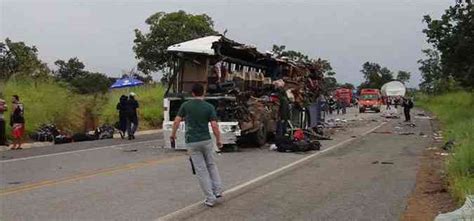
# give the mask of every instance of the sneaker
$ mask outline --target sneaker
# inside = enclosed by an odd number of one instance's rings
[[[215,203],[214,202],[206,201],[208,200],[204,201],[205,206],[209,207],[213,207]]]

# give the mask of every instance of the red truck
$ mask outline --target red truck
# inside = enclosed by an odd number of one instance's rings
[[[351,104],[352,98],[352,93],[351,89],[343,88],[337,88],[335,92],[335,97],[339,100],[343,102],[348,106]]]
[[[362,89],[360,93],[359,100],[358,105],[359,103],[359,112],[362,113],[369,109],[370,110],[372,110],[379,113],[383,104],[382,97],[379,89]]]

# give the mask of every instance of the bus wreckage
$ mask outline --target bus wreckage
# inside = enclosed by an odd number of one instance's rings
[[[206,91],[205,100],[215,106],[218,118],[219,127],[222,134],[222,143],[226,146],[232,145],[235,149],[237,143],[244,142],[251,142],[259,146],[265,145],[268,137],[275,136],[282,136],[289,133],[296,128],[307,128],[316,127],[318,114],[311,114],[311,107],[316,107],[315,101],[320,96],[323,76],[317,63],[309,63],[297,62],[283,58],[274,58],[271,53],[261,53],[255,47],[238,43],[220,35],[215,35],[196,39],[169,46],[168,51],[171,55],[170,81],[164,97],[164,113],[163,132],[165,137],[170,137],[173,121],[182,103],[192,98],[191,93],[192,85],[196,83],[204,84]],[[185,122],[182,122],[178,130],[175,149],[185,149],[184,134]],[[165,141],[165,148],[171,148],[171,144]]]

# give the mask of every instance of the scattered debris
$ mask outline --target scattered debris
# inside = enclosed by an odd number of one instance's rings
[[[384,134],[392,134],[392,132],[390,131],[374,131],[371,133]]]
[[[7,184],[12,185],[17,185],[23,183],[20,181],[13,181],[15,182],[10,182]]]
[[[429,150],[434,150],[439,148],[436,147],[430,147],[425,149]]]
[[[419,119],[427,119],[429,120],[434,119],[428,116],[414,116],[414,118]]]
[[[380,164],[378,163],[383,164],[395,164],[393,162],[385,161],[380,161],[382,162],[377,161],[373,161],[372,164]]]
[[[271,144],[269,150],[273,151],[276,150],[277,150],[278,146],[277,148],[276,144],[272,144],[272,146]]]
[[[416,133],[410,132],[403,132],[399,133],[399,135],[413,135]]]
[[[382,160],[381,164],[395,164],[393,162],[383,161]]]
[[[436,152],[438,153],[434,153],[437,155],[443,156],[447,156],[450,154],[448,153]]]
[[[417,126],[413,123],[409,123],[407,124],[406,125],[406,126],[415,127]]]
[[[451,139],[445,143],[442,147],[443,150],[450,151],[452,150],[455,144],[455,143],[454,139]]]
[[[358,136],[352,135],[351,138],[356,138]]]
[[[139,150],[137,149],[132,149],[128,150],[123,150],[123,152],[136,152]]]

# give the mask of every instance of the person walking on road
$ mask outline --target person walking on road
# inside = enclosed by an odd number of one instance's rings
[[[130,140],[135,139],[135,133],[138,127],[138,112],[139,104],[137,100],[135,99],[136,95],[134,92],[130,92],[126,107],[127,123],[127,127],[128,139]]]
[[[119,103],[117,103],[116,109],[118,110],[119,114],[119,118],[118,125],[116,126],[119,130],[120,135],[122,139],[124,139],[127,129],[127,105],[128,99],[126,95],[122,95],[120,98]]]
[[[404,98],[402,104],[402,105],[404,112],[405,118],[405,122],[409,122],[411,121],[410,110],[412,109],[414,105],[411,99],[409,98]]]
[[[13,95],[12,104],[13,102],[12,109],[12,113],[10,119],[10,126],[12,127],[13,145],[11,148],[11,150],[21,149],[23,135],[25,130],[24,108],[22,102],[21,104],[20,99],[18,95]]]
[[[5,100],[1,99],[0,100],[0,146],[7,146],[6,137],[6,129],[4,117],[4,112],[8,111],[7,110],[7,106]]]
[[[222,148],[221,138],[219,128],[217,122],[217,116],[214,106],[204,100],[204,90],[203,86],[199,84],[195,84],[192,88],[192,94],[195,99],[193,99],[182,104],[174,121],[170,139],[173,144],[176,138],[176,133],[181,121],[185,120],[185,140],[190,158],[195,170],[201,188],[205,196],[204,205],[211,207],[215,205],[217,198],[222,197],[222,187],[221,180],[215,160],[215,153],[212,140],[209,132],[208,123],[210,122],[212,130],[216,140],[217,148]]]

